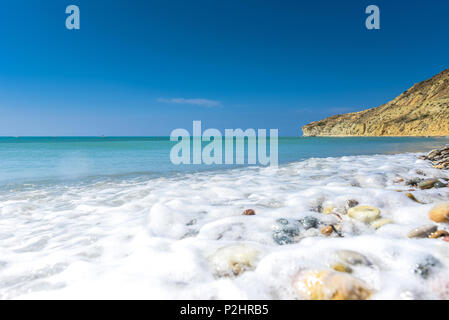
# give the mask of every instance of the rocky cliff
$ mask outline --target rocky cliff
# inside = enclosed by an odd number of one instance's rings
[[[302,128],[304,136],[449,136],[449,68],[435,76],[415,85],[390,102],[379,107],[357,112],[340,115],[335,115],[320,121],[316,121],[306,125]]]

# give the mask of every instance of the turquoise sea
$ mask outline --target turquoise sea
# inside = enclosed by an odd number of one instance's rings
[[[173,165],[170,160],[170,151],[176,142],[171,142],[168,137],[1,137],[0,142],[0,185],[63,183],[71,183],[88,179],[116,179],[140,176],[145,177],[157,177],[179,173],[207,170],[220,170],[238,166],[212,165]],[[449,143],[449,138],[417,138],[413,137],[399,138],[393,137],[343,138],[297,137],[280,137],[279,142],[279,165],[315,157],[321,158],[354,155],[390,154],[414,152],[423,152]]]

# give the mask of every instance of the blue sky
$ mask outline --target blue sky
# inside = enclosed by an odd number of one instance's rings
[[[169,135],[174,128],[185,128],[191,131],[192,120],[201,120],[206,128],[278,128],[281,136],[296,136],[300,134],[300,126],[333,114],[355,111],[377,106],[390,100],[413,85],[449,67],[449,2],[445,0],[407,1],[398,0],[346,1],[317,0],[313,1],[209,0],[108,1],[98,0],[0,0],[0,136],[45,135],[132,135]],[[371,4],[379,5],[381,12],[381,30],[366,30],[365,25],[365,8]],[[65,7],[71,4],[79,5],[81,13],[81,30],[65,29]]]

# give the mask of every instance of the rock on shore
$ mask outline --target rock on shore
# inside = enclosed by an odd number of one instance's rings
[[[433,150],[427,155],[421,157],[421,159],[426,160],[432,161],[433,165],[434,168],[441,169],[449,169],[449,146],[445,146],[445,147],[438,149]]]

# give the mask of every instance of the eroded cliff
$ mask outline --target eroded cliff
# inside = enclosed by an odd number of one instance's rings
[[[449,68],[435,76],[415,85],[390,102],[379,107],[357,112],[332,116],[323,120],[313,122],[302,127],[304,136],[449,136]]]

